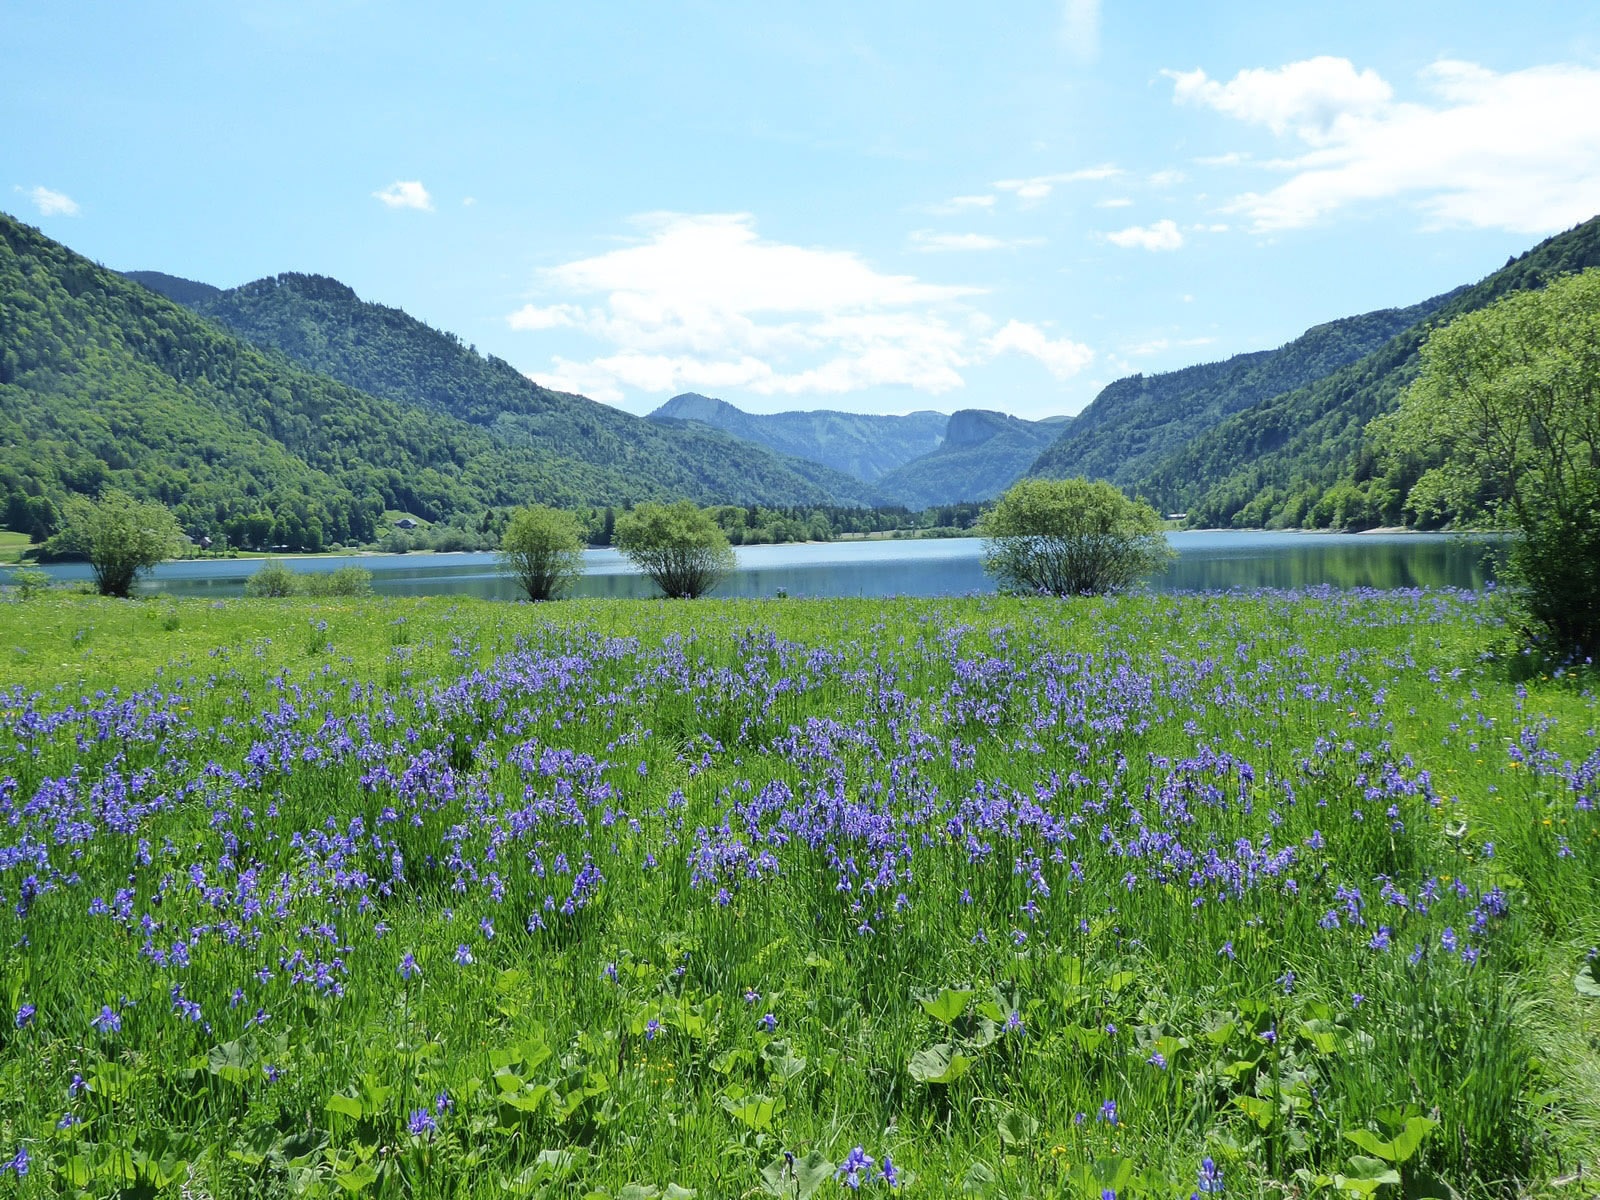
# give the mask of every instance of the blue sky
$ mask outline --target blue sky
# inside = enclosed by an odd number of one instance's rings
[[[290,269],[330,275],[508,360],[534,378],[643,413],[680,390],[704,391],[757,411],[824,407],[886,412],[987,406],[1033,417],[1080,410],[1109,381],[1280,344],[1322,320],[1415,301],[1486,274],[1543,237],[1600,212],[1600,4],[1176,4],[1027,0],[985,5],[933,2],[497,4],[307,3],[0,3],[0,206],[110,267],[157,269],[226,286]]]

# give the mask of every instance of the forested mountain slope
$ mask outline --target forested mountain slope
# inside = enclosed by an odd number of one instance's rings
[[[882,476],[876,486],[892,500],[914,509],[996,497],[1023,475],[1038,456],[1059,434],[1063,419],[1030,421],[994,411],[968,409],[951,414],[941,447]]]
[[[446,414],[489,431],[501,442],[576,459],[601,469],[620,471],[649,494],[715,502],[780,505],[872,503],[876,496],[859,481],[814,462],[788,457],[709,428],[688,423],[649,421],[587,398],[541,387],[499,357],[481,355],[454,335],[434,329],[397,308],[366,302],[337,280],[314,275],[281,274],[195,301],[194,309],[254,344],[280,351],[301,366],[382,397]]]
[[[1383,310],[1319,325],[1276,350],[1240,354],[1226,360],[1150,376],[1134,375],[1109,384],[1035,463],[1029,473],[1054,478],[1081,476],[1108,479],[1121,484],[1145,481],[1164,459],[1184,449],[1193,439],[1231,415],[1271,397],[1308,384],[1366,356],[1398,334],[1434,312],[1451,297],[1446,294],[1407,308]]]
[[[949,417],[942,413],[924,410],[896,416],[820,410],[751,414],[725,401],[689,392],[673,397],[649,415],[652,420],[670,419],[696,421],[782,453],[821,463],[863,481],[872,482],[893,469],[935,449],[941,444]]]
[[[306,547],[371,540],[384,509],[402,509],[433,520],[537,500],[566,505],[617,503],[687,494],[706,501],[725,498],[711,490],[719,472],[708,467],[703,486],[690,490],[629,464],[607,465],[506,443],[487,429],[442,413],[358,390],[252,346],[186,308],[69,250],[30,227],[0,213],[0,519],[9,528],[40,535],[55,529],[65,497],[114,485],[171,505],[190,535],[227,536],[235,545]],[[792,495],[805,481],[784,469],[781,495]],[[807,502],[827,496],[824,488],[805,484]]]
[[[1600,265],[1600,217],[1538,245],[1475,285],[1452,292],[1444,304],[1369,355],[1308,385],[1271,396],[1229,417],[1159,463],[1123,482],[1166,509],[1187,510],[1192,525],[1360,527],[1405,521],[1404,499],[1427,462],[1381,459],[1364,432],[1372,418],[1395,409],[1400,393],[1418,370],[1418,351],[1430,330],[1515,291],[1540,287],[1554,276]]]

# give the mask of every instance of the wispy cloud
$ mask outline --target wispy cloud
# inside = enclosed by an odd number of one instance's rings
[[[1067,339],[1017,332],[988,335],[998,323],[977,307],[985,290],[881,272],[853,252],[781,243],[760,237],[750,214],[653,214],[635,219],[639,234],[628,245],[541,271],[540,286],[555,302],[527,305],[507,317],[513,329],[584,336],[602,344],[605,352],[584,361],[558,355],[536,379],[616,403],[632,391],[655,394],[688,389],[734,389],[758,395],[840,394],[876,387],[903,387],[936,395],[965,385],[964,370],[1004,352],[1029,353],[1060,379],[1093,352]]]
[[[1185,244],[1183,234],[1172,219],[1163,219],[1147,226],[1133,226],[1105,234],[1106,240],[1121,248],[1137,248],[1149,251],[1173,251]]]
[[[67,194],[41,186],[25,189],[19,186],[14,189],[26,195],[42,216],[79,216],[81,207]]]
[[[1100,50],[1100,0],[1063,0],[1060,30],[1060,37],[1068,53],[1079,63],[1092,63],[1098,58]]]
[[[1123,175],[1122,169],[1110,164],[1101,165],[1064,172],[995,181],[992,186],[999,190],[1012,193],[1023,202],[1036,203],[1048,197],[1057,186],[1070,183],[1111,179]]]
[[[396,181],[382,189],[371,194],[389,208],[407,208],[425,211],[434,211],[433,199],[420,181]]]
[[[997,198],[992,194],[957,195],[945,201],[927,206],[926,211],[936,215],[956,215],[977,212],[992,211]]]
[[[985,251],[1039,245],[1043,244],[1043,238],[1006,238],[980,233],[957,233],[917,230],[910,233],[910,240],[914,249],[925,252],[962,251]]]
[[[1019,353],[1038,359],[1057,380],[1066,380],[1076,375],[1093,361],[1094,353],[1090,347],[1067,338],[1052,338],[1037,325],[1012,319],[994,334],[985,339],[984,346],[992,354]]]
[[[1289,175],[1279,186],[1238,196],[1229,207],[1248,216],[1258,232],[1304,227],[1353,204],[1400,199],[1413,203],[1433,225],[1496,228],[1521,233],[1548,233],[1587,219],[1600,210],[1600,69],[1557,63],[1501,74],[1469,62],[1439,61],[1420,73],[1428,102],[1396,101],[1393,87],[1373,70],[1359,70],[1347,59],[1321,57],[1276,68],[1242,71],[1224,84],[1199,71],[1173,72],[1175,102],[1201,105],[1302,143],[1302,153],[1262,165]]]

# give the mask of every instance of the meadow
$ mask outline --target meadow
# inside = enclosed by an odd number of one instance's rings
[[[1593,669],[1542,675],[1518,661],[1493,600],[1469,592],[1321,592],[1100,600],[573,601],[535,607],[468,600],[111,601],[55,595],[0,604],[0,1195],[731,1197],[844,1195],[1509,1197],[1542,1191],[1600,1146],[1600,722]]]

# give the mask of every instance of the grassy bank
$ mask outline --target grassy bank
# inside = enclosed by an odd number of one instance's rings
[[[1511,1195],[1539,1188],[1599,1141],[1593,1047],[1600,1005],[1572,983],[1600,931],[1600,750],[1593,676],[1510,682],[1488,607],[1466,594],[1143,597],[1065,604],[1029,600],[582,602],[536,607],[455,600],[120,602],[57,596],[0,606],[0,949],[0,1161],[26,1161],[19,1193],[454,1196],[824,1195],[899,1187],[914,1195],[1184,1197],[1221,1177],[1227,1192]]]

